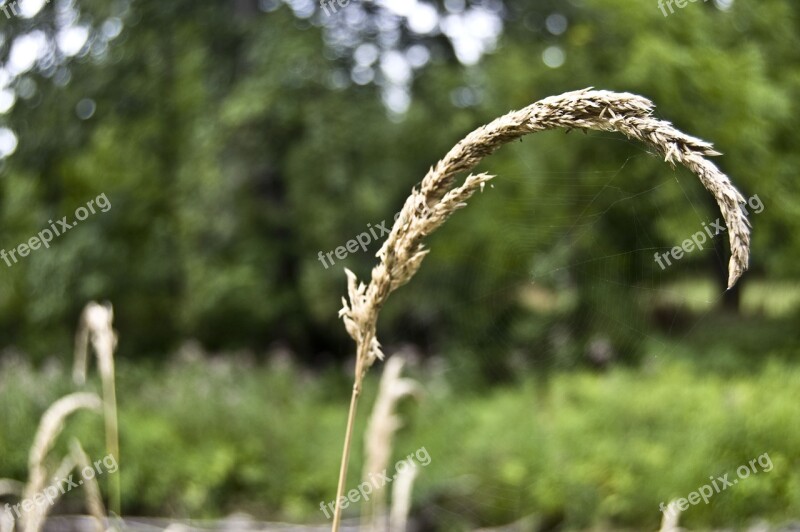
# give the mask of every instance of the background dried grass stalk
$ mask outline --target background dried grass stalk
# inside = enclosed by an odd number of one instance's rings
[[[29,477],[23,493],[23,499],[34,500],[35,496],[43,491],[48,481],[48,472],[46,459],[62,430],[66,418],[75,412],[83,409],[87,410],[100,411],[103,403],[98,396],[92,393],[74,393],[60,399],[48,408],[42,418],[31,449],[29,453]],[[34,511],[25,514],[23,520],[23,529],[27,532],[35,532],[40,529],[49,509],[49,505],[42,506],[36,505]],[[67,456],[55,474],[56,478],[63,478],[74,468],[75,463],[71,456]]]
[[[99,486],[95,476],[89,477],[84,477],[84,489],[86,506],[93,519],[94,525],[96,532],[102,532],[107,529],[105,525],[106,519],[106,514]],[[70,447],[70,454],[80,472],[86,469],[93,469],[93,465],[90,459],[77,439],[72,439]]]
[[[365,433],[365,464],[361,480],[368,483],[372,477],[376,477],[388,468],[394,446],[394,435],[403,424],[396,412],[397,405],[404,397],[421,395],[422,389],[417,381],[402,376],[402,372],[407,362],[407,355],[401,352],[393,355],[385,364],[378,391]],[[362,529],[376,531],[385,530],[386,512],[386,494],[384,489],[378,489],[373,492],[372,497],[364,506],[366,510],[362,516]]]
[[[106,444],[106,450],[120,463],[117,405],[115,383],[115,367],[114,354],[119,340],[113,328],[113,307],[110,303],[100,304],[93,301],[87,304],[82,313],[76,335],[73,374],[74,382],[81,387],[86,381],[90,344],[95,352],[103,387],[103,398]],[[110,510],[117,515],[121,515],[121,500],[120,473],[109,479]]]

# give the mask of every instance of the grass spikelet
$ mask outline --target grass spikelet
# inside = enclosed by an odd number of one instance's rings
[[[356,366],[339,477],[332,531],[338,531],[341,518],[340,501],[344,491],[354,421],[364,376],[375,360],[384,358],[376,334],[378,314],[390,294],[413,277],[428,251],[424,246],[424,239],[439,227],[493,176],[486,174],[468,175],[460,185],[456,184],[457,177],[471,171],[480,161],[503,145],[531,133],[560,128],[618,132],[651,147],[671,165],[681,164],[697,175],[704,187],[714,196],[727,226],[731,251],[729,266],[728,288],[732,287],[748,266],[750,238],[748,219],[740,207],[746,201],[729,180],[707,157],[719,155],[711,144],[681,132],[670,123],[653,117],[654,105],[646,98],[628,93],[618,93],[588,88],[543,99],[524,108],[504,115],[470,133],[453,147],[424,177],[419,187],[412,190],[386,240],[377,254],[379,261],[372,271],[369,284],[360,283],[354,273],[347,271],[348,295],[339,314],[348,333],[356,343]]]

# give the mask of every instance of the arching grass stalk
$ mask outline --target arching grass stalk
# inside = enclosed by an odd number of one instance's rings
[[[66,419],[74,413],[80,410],[100,411],[102,403],[99,397],[92,393],[74,393],[60,399],[51,405],[42,417],[28,458],[29,477],[23,493],[23,500],[34,501],[39,493],[40,495],[47,485],[48,479],[54,477],[58,479],[64,478],[76,465],[70,454],[63,460],[61,466],[56,470],[55,475],[51,475],[47,465],[46,460],[64,426]],[[51,505],[36,505],[34,511],[25,513],[23,517],[22,530],[26,532],[40,532]]]
[[[632,94],[584,89],[541,100],[523,109],[511,112],[472,132],[457,144],[427,173],[418,189],[414,188],[405,203],[387,239],[377,254],[380,262],[373,268],[369,284],[359,283],[355,275],[347,269],[349,300],[343,298],[343,307],[339,313],[349,334],[356,342],[356,367],[340,471],[332,530],[338,532],[341,520],[340,501],[344,493],[354,421],[364,376],[376,359],[384,359],[376,334],[376,325],[379,312],[389,295],[412,278],[428,251],[422,241],[439,227],[493,176],[484,173],[468,175],[460,185],[455,185],[456,177],[471,170],[483,159],[504,144],[531,133],[559,128],[608,131],[617,131],[658,151],[670,165],[681,164],[696,174],[705,188],[715,197],[727,226],[731,250],[728,284],[729,289],[747,268],[749,255],[749,223],[740,206],[745,200],[728,178],[705,157],[719,155],[709,143],[682,133],[669,123],[652,117],[654,106],[648,99]]]

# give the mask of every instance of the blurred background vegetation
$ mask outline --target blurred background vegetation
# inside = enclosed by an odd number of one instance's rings
[[[431,252],[416,279],[389,300],[378,333],[389,353],[410,344],[419,352],[413,373],[429,393],[404,409],[398,456],[425,445],[433,458],[418,480],[412,513],[420,526],[445,530],[497,525],[533,516],[544,526],[657,528],[659,502],[686,495],[704,483],[768,451],[776,468],[688,511],[681,521],[691,527],[740,526],[762,518],[777,524],[800,516],[800,293],[799,182],[800,5],[788,0],[695,2],[665,17],[655,1],[617,0],[355,0],[323,9],[311,0],[153,1],[149,0],[22,0],[18,15],[0,18],[0,248],[10,250],[103,192],[112,205],[12,266],[0,265],[0,476],[24,479],[27,453],[41,412],[70,388],[68,370],[79,312],[91,299],[112,301],[120,337],[118,366],[124,513],[210,519],[243,510],[261,519],[325,522],[318,502],[333,499],[354,348],[337,316],[347,267],[366,277],[380,243],[327,267],[317,259],[398,212],[412,186],[458,140],[481,123],[550,95],[589,86],[641,94],[657,103],[657,115],[724,152],[716,162],[748,198],[758,196],[764,210],[752,214],[752,268],[734,290],[724,291],[728,250],[726,235],[663,270],[652,260],[720,217],[718,209],[695,177],[615,134],[549,132],[505,148],[481,165],[498,178],[430,240]],[[72,429],[89,442],[100,426],[87,416]]]

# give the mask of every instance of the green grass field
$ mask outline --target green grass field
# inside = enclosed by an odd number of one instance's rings
[[[750,360],[745,341],[728,338],[742,349],[741,354],[723,342],[701,348],[708,339],[698,334],[664,354],[659,343],[659,357],[646,357],[641,368],[617,368],[601,373],[580,369],[551,375],[546,381],[524,378],[509,386],[466,394],[452,390],[444,374],[428,363],[411,371],[427,390],[421,401],[402,404],[403,426],[393,453],[398,459],[424,445],[432,458],[416,483],[414,515],[448,530],[503,524],[525,518],[563,524],[567,529],[606,528],[655,529],[660,521],[659,504],[679,497],[767,452],[774,467],[713,496],[709,503],[691,506],[681,522],[692,529],[744,525],[758,518],[780,523],[795,517],[800,504],[800,428],[796,414],[800,391],[800,370],[781,348]],[[195,356],[173,360],[158,368],[120,364],[118,382],[122,448],[120,461],[124,512],[129,515],[164,515],[212,519],[240,509],[261,518],[299,522],[326,522],[318,503],[333,498],[349,387],[346,374],[315,374],[277,359],[258,365],[246,356],[199,358]],[[67,368],[53,361],[36,373],[20,359],[5,359],[0,377],[0,476],[24,479],[26,458],[38,417],[53,400],[70,390]],[[102,454],[102,420],[81,413],[66,430],[79,435],[92,456]],[[369,380],[356,432],[360,436],[374,396],[377,373]],[[349,484],[357,485],[361,449],[357,438]],[[78,496],[69,495],[63,508],[80,509]],[[349,508],[345,515],[357,515],[358,506]],[[720,338],[720,323],[711,337]]]

